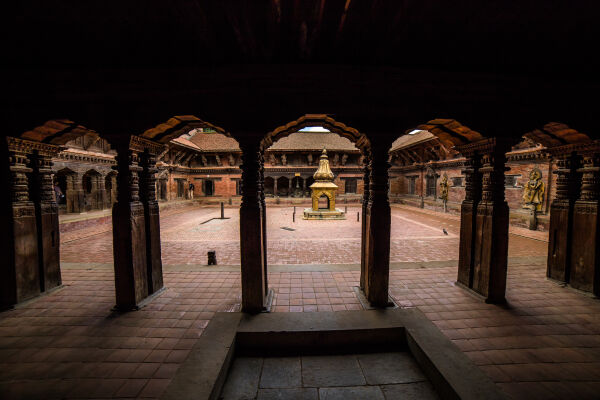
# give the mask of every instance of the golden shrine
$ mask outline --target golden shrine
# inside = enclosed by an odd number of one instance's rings
[[[310,187],[312,194],[312,208],[308,208],[304,210],[304,215],[303,219],[345,219],[345,212],[335,208],[335,197],[338,186],[333,183],[334,175],[330,168],[326,149],[324,148],[320,157],[319,166],[313,177],[315,181]],[[326,207],[319,208],[319,201],[322,197],[326,197]]]

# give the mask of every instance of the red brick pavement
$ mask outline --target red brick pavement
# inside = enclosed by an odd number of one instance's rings
[[[177,272],[165,269],[166,292],[139,311],[121,314],[110,312],[114,302],[113,274],[109,268],[91,269],[64,269],[65,288],[14,310],[0,313],[0,398],[108,398],[125,397],[158,398],[216,311],[237,311],[240,305],[240,276],[238,272],[199,271]],[[485,304],[453,284],[457,268],[392,269],[390,293],[402,307],[418,307],[468,356],[504,390],[516,399],[594,399],[600,389],[600,307],[598,301],[557,285],[545,279],[543,265],[509,266],[507,306]],[[357,271],[333,272],[290,272],[270,273],[269,280],[275,292],[274,312],[325,311],[362,308],[351,290],[360,277]]]
[[[359,208],[348,208],[348,219],[344,221],[306,221],[301,219],[302,208],[298,207],[296,221],[292,222],[293,207],[268,207],[268,261],[272,264],[339,264],[360,262],[360,222],[355,221]],[[227,220],[215,219],[205,222],[221,214],[218,208],[197,208],[190,211],[160,214],[163,264],[205,264],[207,250],[216,250],[219,265],[240,265],[239,245],[239,213],[237,208],[226,209]],[[392,211],[391,262],[454,260],[458,258],[459,221],[456,217],[413,208],[393,207]],[[112,263],[112,234],[109,225],[84,229],[61,236],[61,261],[66,262],[89,262]],[[546,255],[547,242],[510,234],[509,247],[509,256]],[[441,228],[446,228],[450,235],[444,235]],[[280,228],[287,227],[296,229],[292,232]],[[528,234],[521,229],[520,234]]]

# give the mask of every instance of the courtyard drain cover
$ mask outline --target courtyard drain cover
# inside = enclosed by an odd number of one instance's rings
[[[296,229],[288,227],[281,227],[281,229],[289,231],[295,231]]]

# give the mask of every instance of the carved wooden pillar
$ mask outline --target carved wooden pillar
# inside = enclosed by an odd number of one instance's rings
[[[105,184],[105,177],[102,175],[98,175],[96,178],[97,184],[96,182],[97,192],[97,208],[100,210],[107,208],[108,204],[106,189]]]
[[[267,212],[265,199],[264,182],[264,152],[260,152],[260,157],[259,182],[258,180],[260,199],[261,209],[262,223],[261,227],[262,233],[262,243],[264,279],[265,280],[264,291],[265,289],[264,295],[267,296],[268,294],[268,277],[267,270],[268,272],[267,253],[267,229],[266,212]]]
[[[263,218],[261,210],[260,177],[260,153],[258,143],[242,142],[240,146],[242,150],[242,199],[240,207],[240,239],[241,261],[242,307],[242,312],[253,313],[261,312],[266,307],[266,299],[265,294],[268,290],[265,267],[264,263],[262,225]]]
[[[287,197],[291,197],[292,189],[292,180],[291,177],[288,181],[288,190]]]
[[[473,272],[471,289],[483,296],[486,302],[493,303],[500,303],[505,301],[508,247],[509,208],[505,198],[505,178],[504,178],[506,158],[505,154],[510,148],[509,144],[496,138],[490,138],[476,143],[476,151],[482,155],[482,166],[479,170],[482,180],[482,196],[476,211],[476,217],[473,260]]]
[[[551,150],[555,158],[557,167],[555,172],[557,176],[556,183],[556,195],[550,207],[549,239],[547,265],[547,277],[563,282],[569,282],[571,257],[571,250],[573,219],[573,213],[575,202],[578,197],[581,184],[581,175],[577,172],[580,162],[579,157],[567,149],[556,148]]]
[[[480,164],[480,156],[473,153],[466,154],[465,168],[462,172],[465,176],[465,198],[461,205],[461,216],[458,269],[458,274],[457,281],[461,284],[469,288],[473,287],[473,275],[474,269],[473,256],[474,258],[476,223],[477,207],[481,198],[481,177],[479,172]],[[457,151],[461,151],[459,146]]]
[[[144,210],[145,228],[146,252],[148,287],[148,294],[152,294],[157,292],[162,289],[164,285],[163,280],[161,252],[160,226],[159,207],[156,197],[156,174],[158,170],[156,167],[156,155],[162,150],[162,146],[153,143],[148,141],[148,143],[139,143],[140,146],[145,145],[148,147],[141,155],[141,160],[142,168],[140,182],[140,199],[143,205]],[[135,142],[141,142],[142,140],[136,136]]]
[[[369,200],[367,204],[365,233],[366,245],[364,276],[361,280],[364,284],[364,290],[366,298],[373,306],[382,307],[388,306],[389,302],[388,294],[389,278],[391,211],[388,196],[389,177],[388,170],[390,166],[388,162],[388,153],[391,143],[384,141],[380,143],[372,143],[371,152],[369,188]]]
[[[3,262],[0,271],[0,292],[1,308],[6,308],[40,294],[40,286],[38,262],[38,247],[35,208],[29,196],[28,175],[32,170],[28,167],[30,151],[21,140],[7,137],[2,145],[3,164],[2,173],[3,181],[7,183],[8,191],[6,195],[2,197],[3,210],[0,214],[2,225],[1,233],[2,237],[1,241]]]
[[[582,168],[577,170],[582,174],[581,189],[579,197],[575,203],[573,214],[573,233],[571,245],[571,254],[570,285],[574,288],[600,295],[600,140],[589,145],[582,153],[583,157]]]
[[[278,196],[278,190],[277,177],[275,177],[274,180],[274,196]]]
[[[71,206],[66,209],[73,213],[80,213],[85,211],[85,202],[84,193],[82,185],[82,177],[80,173],[75,173],[67,176],[67,184],[70,200],[71,198]]]
[[[148,296],[148,289],[146,243],[144,207],[139,198],[139,174],[142,169],[138,164],[139,160],[139,152],[130,149],[128,137],[119,137],[117,144],[117,185],[118,189],[117,200],[113,207],[113,243],[115,278],[116,296],[116,307],[124,310],[137,308],[142,300]]]
[[[367,250],[366,249],[367,242],[366,237],[366,220],[369,198],[369,192],[370,170],[369,166],[370,162],[370,158],[367,154],[364,159],[365,163],[363,169],[364,173],[363,180],[363,192],[364,190],[362,201],[361,234],[361,265],[360,286],[361,290],[365,291],[366,264],[367,266],[366,257]]]
[[[46,291],[61,285],[60,256],[59,250],[60,246],[58,209],[54,194],[52,175],[52,158],[60,151],[60,147],[47,144],[35,143],[36,150],[32,156],[32,174],[31,191],[36,213],[40,286],[40,291]]]

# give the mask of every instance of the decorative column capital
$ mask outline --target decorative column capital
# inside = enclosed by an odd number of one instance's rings
[[[582,178],[581,191],[579,197],[579,201],[594,202],[598,202],[600,199],[600,141],[594,141],[596,142],[589,143],[586,149],[581,152],[583,159],[582,158],[581,168],[577,169],[577,172],[582,173]]]

